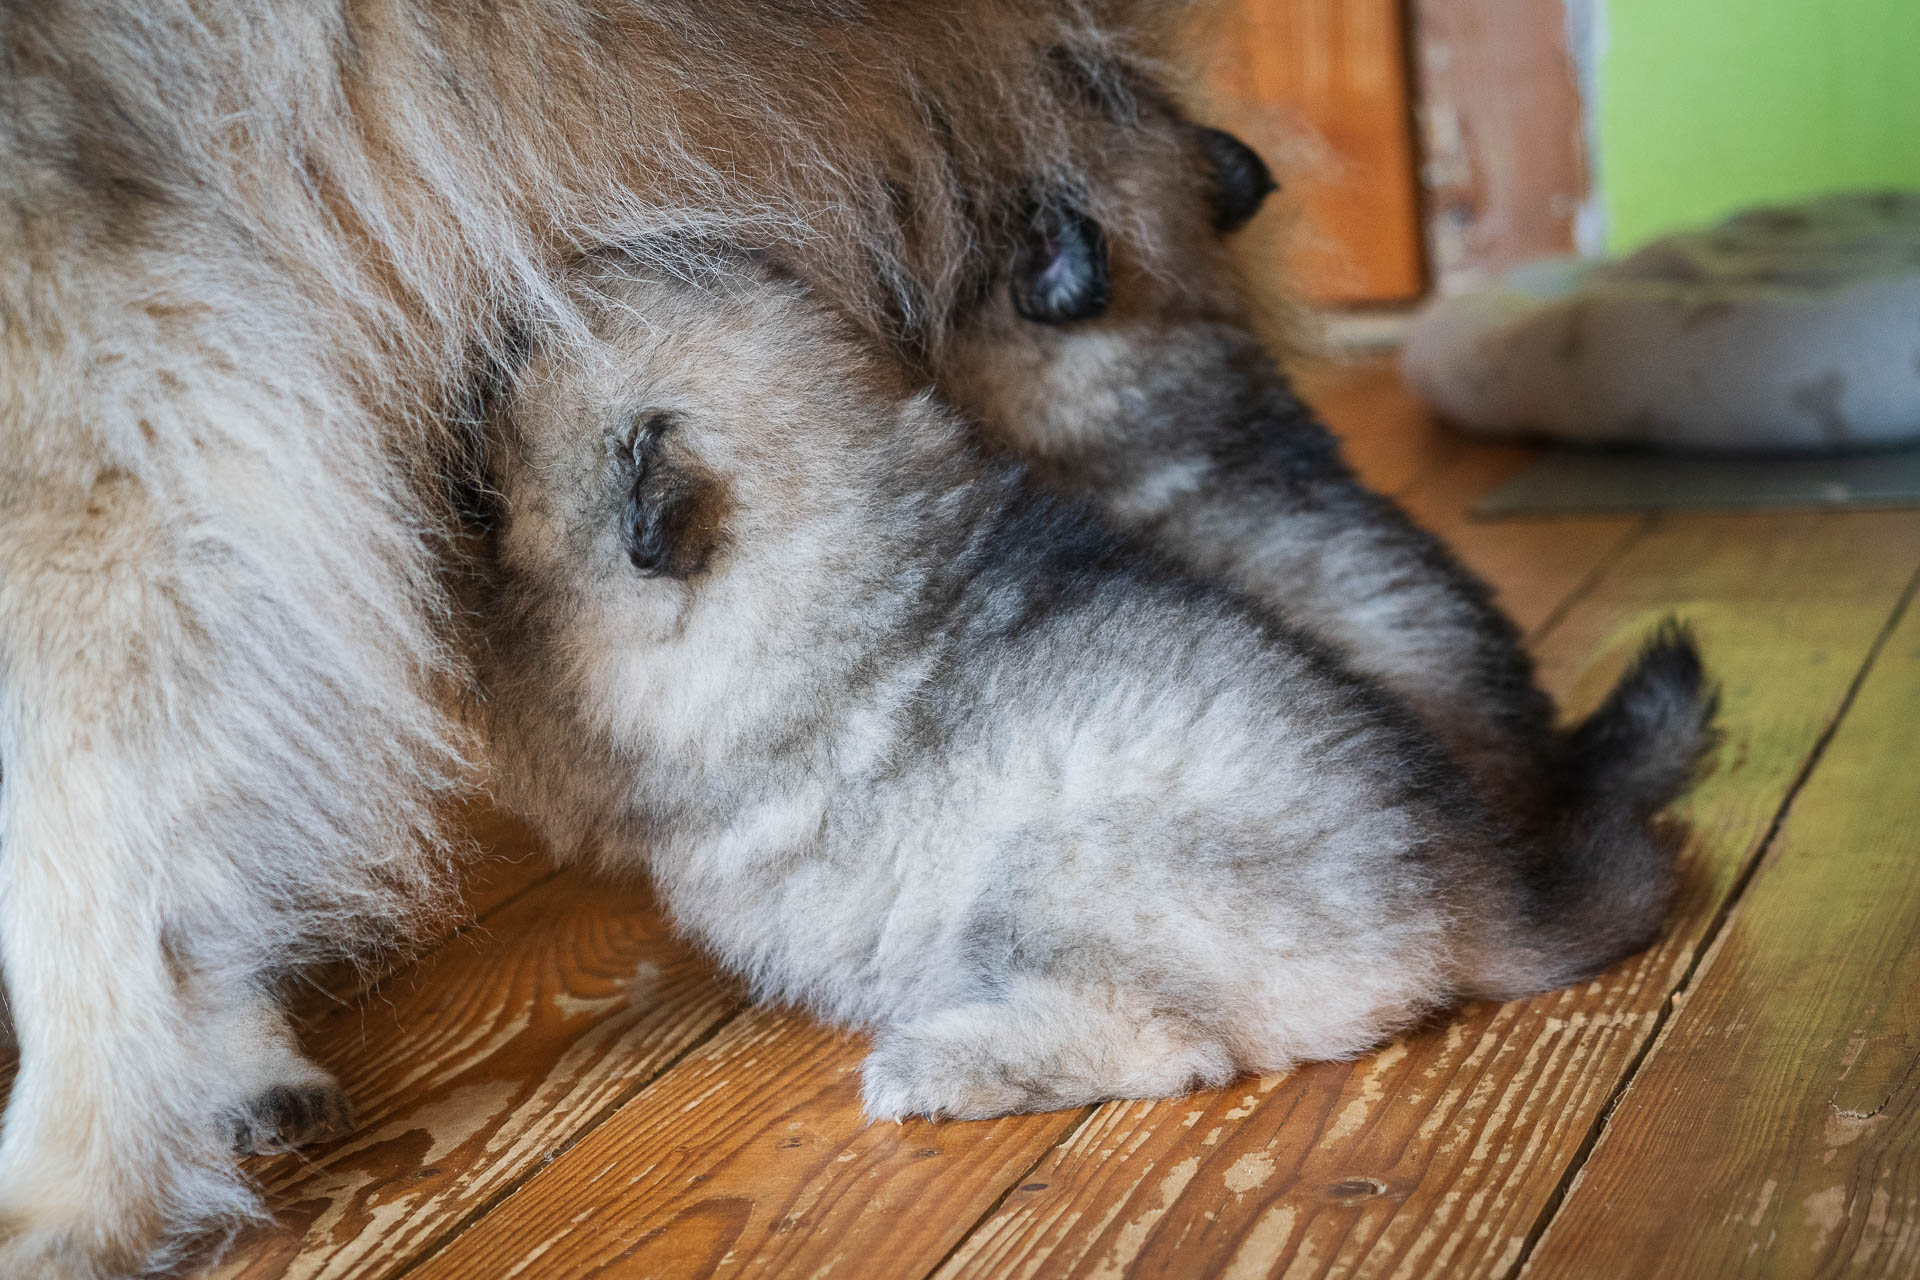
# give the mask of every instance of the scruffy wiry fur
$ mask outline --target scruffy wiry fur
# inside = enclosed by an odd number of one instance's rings
[[[400,934],[439,876],[434,803],[463,784],[465,744],[440,707],[465,676],[448,647],[436,563],[450,518],[440,494],[443,393],[503,340],[501,316],[541,335],[580,328],[552,281],[555,263],[609,242],[672,243],[660,231],[722,235],[777,252],[863,327],[911,352],[936,346],[960,300],[985,288],[991,244],[1030,181],[1074,184],[1088,93],[1134,37],[1132,5],[1111,3],[621,0],[314,0],[15,0],[0,7],[0,892],[0,961],[23,1060],[0,1140],[0,1277],[120,1275],[169,1260],[171,1242],[252,1211],[227,1147],[288,1117],[340,1115],[332,1085],[298,1055],[276,1009],[275,978],[293,963]]]
[[[1122,108],[1092,113],[1106,132],[1088,151],[1078,218],[1121,207],[1131,216],[1098,234],[1106,277],[1099,310],[1049,324],[1022,303],[1017,254],[989,292],[961,314],[935,365],[942,392],[980,418],[990,439],[1021,457],[1051,486],[1093,500],[1108,517],[1205,573],[1247,592],[1411,706],[1474,779],[1485,799],[1524,840],[1539,919],[1556,921],[1561,938],[1535,963],[1515,963],[1506,989],[1517,992],[1576,978],[1648,943],[1660,925],[1673,881],[1673,852],[1649,830],[1649,818],[1682,791],[1712,739],[1713,699],[1689,633],[1664,628],[1614,696],[1589,723],[1562,734],[1513,625],[1481,582],[1389,499],[1363,486],[1341,458],[1337,442],[1296,395],[1262,340],[1226,235],[1269,189],[1249,152],[1223,135],[1196,127],[1142,74],[1114,73],[1133,88]]]
[[[870,1112],[971,1117],[1181,1091],[1248,1071],[1355,1053],[1541,945],[1520,863],[1458,769],[1404,707],[1308,637],[1170,563],[971,447],[967,428],[796,286],[731,276],[674,285],[618,263],[585,276],[592,341],[537,346],[499,405],[492,581],[476,607],[480,715],[501,747],[501,791],[564,848],[595,848],[603,865],[649,870],[679,923],[768,996],[877,1030],[864,1086]]]

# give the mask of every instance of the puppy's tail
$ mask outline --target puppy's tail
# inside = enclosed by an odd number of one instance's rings
[[[1688,626],[1669,618],[1647,639],[1635,661],[1599,709],[1564,738],[1561,770],[1576,808],[1629,814],[1643,822],[1681,796],[1692,783],[1704,758],[1716,741],[1717,690],[1708,683],[1697,643]]]
[[[1675,886],[1676,843],[1652,827],[1653,816],[1688,790],[1716,739],[1717,692],[1708,680],[1695,638],[1685,626],[1669,618],[1648,639],[1631,667],[1596,712],[1558,740],[1555,767],[1556,810],[1544,825],[1545,844],[1520,871],[1518,936],[1506,931],[1511,948],[1504,959],[1477,966],[1471,982],[1475,994],[1509,996],[1567,985],[1590,977],[1617,960],[1649,945],[1658,934]]]

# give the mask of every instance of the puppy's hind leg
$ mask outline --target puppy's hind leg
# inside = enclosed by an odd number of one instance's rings
[[[863,1101],[869,1115],[899,1120],[912,1115],[965,1119],[1070,1108],[1110,1099],[1176,1096],[1229,1081],[1240,1069],[1225,1043],[1192,1018],[1156,1003],[1146,993],[1105,985],[1084,985],[1040,978],[1018,982],[1005,999],[975,1002],[933,1012],[881,1030],[863,1070]]]

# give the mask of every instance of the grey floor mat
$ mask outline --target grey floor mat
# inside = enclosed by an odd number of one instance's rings
[[[1661,455],[1550,452],[1477,503],[1470,513],[1477,519],[1658,510],[1903,507],[1920,505],[1920,449],[1827,458],[1723,459]]]

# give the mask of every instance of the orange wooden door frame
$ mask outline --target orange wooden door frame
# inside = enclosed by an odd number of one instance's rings
[[[1538,0],[1410,0],[1432,269],[1440,287],[1470,283],[1533,257],[1573,252],[1579,246],[1591,190],[1584,102],[1570,28],[1591,21],[1584,5]]]
[[[1404,7],[1400,0],[1228,0],[1202,20],[1193,37],[1205,112],[1266,154],[1283,181],[1283,206],[1295,214],[1287,231],[1287,267],[1293,286],[1314,301],[1331,304],[1403,302],[1421,295],[1426,283]]]

